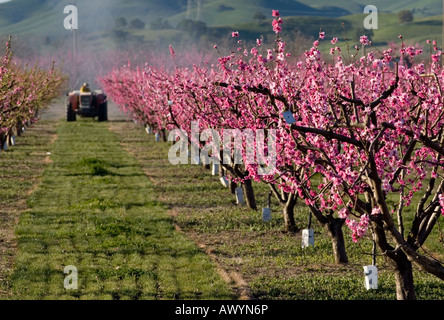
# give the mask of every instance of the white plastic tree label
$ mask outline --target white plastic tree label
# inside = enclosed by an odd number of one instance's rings
[[[220,178],[220,180],[222,184],[224,187],[228,187],[229,185],[228,178],[227,180],[226,176],[224,176]]]
[[[263,208],[262,213],[263,220],[264,222],[268,222],[271,221],[271,209],[267,207],[265,208]]]
[[[239,187],[235,189],[236,199],[237,204],[243,204],[245,203],[243,195],[243,189],[240,187]]]
[[[287,112],[283,112],[282,115],[287,123],[290,124],[294,123],[295,121],[294,117],[291,111],[285,111]]]
[[[219,169],[219,165],[217,163],[213,163],[212,168],[212,175],[214,176],[218,174]]]
[[[302,231],[302,248],[307,248],[305,247],[313,246],[314,248],[314,230],[312,229],[305,229],[303,230]]]
[[[376,266],[374,265],[367,265],[369,266],[364,266],[365,282],[365,286],[367,290],[374,289],[378,289],[378,271]]]

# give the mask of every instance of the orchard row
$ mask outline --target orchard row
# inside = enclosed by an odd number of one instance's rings
[[[54,68],[54,64],[50,70],[41,69],[38,65],[31,66],[14,63],[13,58],[13,54],[10,37],[6,45],[6,52],[0,64],[0,149],[6,149],[9,144],[14,144],[16,136],[19,136],[26,126],[36,121],[41,110],[54,98],[59,96],[61,87],[65,80],[61,72]]]
[[[325,39],[325,33],[320,31],[319,38],[300,60],[296,61],[286,50],[286,44],[280,36],[284,22],[277,11],[273,11],[273,29],[276,34],[275,48],[264,48],[260,40],[253,46],[246,47],[234,31],[232,35],[237,47],[229,55],[221,55],[216,64],[204,63],[190,67],[175,66],[174,70],[148,65],[137,68],[125,67],[116,69],[100,80],[112,99],[139,122],[159,133],[170,133],[170,138],[178,142],[186,137],[188,145],[199,143],[201,151],[211,149],[213,159],[222,159],[224,148],[213,141],[192,141],[192,124],[198,123],[200,130],[217,130],[222,137],[224,130],[274,130],[273,148],[275,155],[274,171],[266,175],[258,173],[259,164],[247,161],[248,153],[242,152],[244,164],[221,163],[222,168],[234,183],[242,184],[248,207],[257,210],[251,181],[268,184],[273,194],[282,206],[286,230],[295,232],[294,208],[298,199],[304,202],[331,238],[336,263],[348,263],[342,228],[344,224],[351,229],[355,243],[365,234],[370,233],[387,262],[393,267],[397,283],[398,299],[413,299],[415,295],[413,286],[412,263],[444,280],[444,266],[421,249],[444,212],[444,182],[442,169],[444,152],[444,114],[442,88],[444,72],[440,64],[441,52],[430,42],[431,53],[426,62],[418,62],[424,54],[421,49],[405,45],[401,36],[400,50],[375,50],[363,55],[361,48],[372,45],[365,36],[361,37],[361,44],[344,56],[336,37],[331,40],[331,63],[326,62],[319,49],[319,42]],[[270,135],[263,140],[267,151]],[[176,59],[176,52],[170,47],[172,58]],[[243,138],[243,151],[249,146]]]

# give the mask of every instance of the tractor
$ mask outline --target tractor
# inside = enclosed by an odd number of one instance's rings
[[[108,121],[107,110],[107,96],[100,90],[95,90],[91,92],[80,92],[80,90],[76,90],[67,94],[66,105],[66,118],[68,122],[75,121],[78,114],[81,117],[91,117],[93,118],[97,117],[99,121]]]

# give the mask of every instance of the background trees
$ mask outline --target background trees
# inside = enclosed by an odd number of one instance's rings
[[[35,121],[38,117],[40,112],[45,106],[49,102],[54,98],[60,95],[63,84],[66,79],[59,70],[55,68],[54,63],[50,69],[46,70],[37,65],[30,67],[18,64],[13,61],[12,40],[10,36],[6,46],[6,52],[0,63],[0,150],[12,142],[11,138],[20,135],[25,124],[29,124]]]
[[[398,18],[401,23],[406,23],[408,24],[413,22],[414,18],[413,13],[409,10],[402,10],[398,12]]]

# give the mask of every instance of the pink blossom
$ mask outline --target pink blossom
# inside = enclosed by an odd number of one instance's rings
[[[352,233],[352,239],[354,242],[358,242],[358,240],[364,236],[368,228],[369,219],[368,215],[364,214],[360,218],[359,224],[357,221],[347,218],[346,221],[347,226],[351,229]]]
[[[346,207],[342,208],[338,213],[338,214],[341,219],[346,219],[348,216],[348,211]]]
[[[272,10],[272,16],[275,17],[279,17],[280,15],[279,11],[277,10]]]
[[[368,37],[365,35],[364,35],[360,37],[360,43],[365,46],[366,45],[370,44],[369,43]]]
[[[232,37],[239,37],[239,32],[235,31],[233,32],[232,33]]]
[[[282,22],[281,18],[276,19],[278,20],[273,20],[272,24],[273,30],[276,33],[280,33],[282,31],[282,27],[280,26],[282,23]]]
[[[438,51],[438,53],[434,54],[431,55],[432,61],[435,62],[439,62],[441,55],[442,54],[441,51]]]

